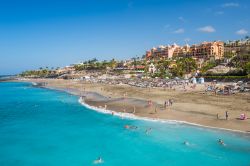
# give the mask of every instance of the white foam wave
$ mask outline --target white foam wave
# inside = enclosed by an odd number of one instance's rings
[[[133,114],[129,113],[118,112],[110,110],[104,108],[100,108],[93,106],[91,106],[85,103],[84,100],[85,99],[80,98],[79,101],[81,104],[87,108],[91,109],[100,113],[114,115],[112,116],[117,116],[123,118],[137,120],[142,120],[154,122],[171,123],[183,123],[182,121],[170,120],[164,120],[157,118],[140,117]]]
[[[221,128],[209,126],[197,124],[198,123],[193,123],[185,121],[173,120],[169,120],[156,118],[140,117],[130,113],[126,113],[113,111],[103,108],[99,108],[94,106],[91,106],[85,103],[83,98],[79,98],[79,103],[80,103],[87,108],[91,109],[92,110],[96,111],[100,113],[114,115],[112,116],[117,116],[123,118],[135,120],[143,120],[153,122],[158,122],[172,124],[184,124],[201,127],[203,128],[207,128],[221,130],[233,132],[236,132],[248,134],[250,133],[244,131],[238,130],[229,129],[225,128]]]

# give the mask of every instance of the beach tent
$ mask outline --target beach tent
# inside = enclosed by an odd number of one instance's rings
[[[204,84],[204,79],[205,78],[201,77],[198,79],[198,81],[200,84]]]
[[[192,79],[191,77],[191,82],[194,84],[198,83],[197,82],[197,80],[194,76]]]

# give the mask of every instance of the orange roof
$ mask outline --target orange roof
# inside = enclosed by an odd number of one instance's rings
[[[145,67],[146,66],[144,66],[140,65],[135,67],[138,69],[144,69]]]

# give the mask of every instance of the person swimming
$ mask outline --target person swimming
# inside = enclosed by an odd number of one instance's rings
[[[150,129],[146,129],[145,133],[148,134],[152,131],[152,128],[148,128]]]
[[[94,160],[93,164],[100,164],[104,162],[101,157],[99,157],[95,160]]]
[[[219,139],[218,142],[220,144],[224,146],[225,146],[225,144],[223,140],[221,139]]]
[[[189,142],[188,141],[184,141],[183,144],[187,146],[189,145]]]
[[[137,129],[139,127],[135,126],[130,126],[130,129]]]
[[[124,127],[125,129],[129,129],[131,127],[129,125],[125,125]]]
[[[137,129],[139,127],[136,126],[131,126],[133,125],[129,126],[131,125],[125,125],[124,128],[127,129]]]

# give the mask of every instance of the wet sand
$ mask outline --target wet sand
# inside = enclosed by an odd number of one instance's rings
[[[246,132],[250,132],[250,119],[244,120],[238,120],[240,114],[244,113],[250,118],[250,93],[241,93],[233,95],[216,95],[213,93],[204,93],[205,85],[198,85],[196,89],[187,88],[187,91],[182,90],[181,88],[174,90],[159,88],[153,88],[149,89],[143,88],[133,87],[126,85],[112,85],[93,83],[88,83],[79,81],[55,79],[32,79],[24,81],[31,82],[46,82],[48,88],[55,88],[65,90],[77,95],[85,96],[85,102],[92,106],[105,108],[105,104],[108,110],[112,110],[118,112],[123,112],[135,114],[137,116],[170,120],[184,121],[212,127],[222,128],[234,130],[238,130]],[[164,102],[170,98],[174,101],[173,105],[166,108],[164,106]],[[225,111],[229,111],[229,119],[225,120]],[[148,105],[148,100],[152,100],[152,105]],[[217,114],[219,115],[219,119],[217,119]]]

